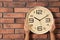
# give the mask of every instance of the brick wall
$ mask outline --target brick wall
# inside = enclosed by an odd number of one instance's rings
[[[56,26],[56,33],[55,31],[56,40],[60,40],[60,0],[0,0],[0,40],[24,40],[24,28],[23,30],[24,26],[24,21],[26,14],[29,10],[31,8],[35,6],[42,6],[46,7],[51,10],[51,11],[53,14],[55,20]],[[31,33],[30,36],[31,34],[30,38],[31,36],[30,40],[49,40],[50,39],[49,35],[49,31],[48,33],[40,35],[35,34]]]

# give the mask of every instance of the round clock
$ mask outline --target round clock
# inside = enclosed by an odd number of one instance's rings
[[[51,28],[54,21],[52,13],[50,12],[51,11],[46,8],[41,6],[36,6],[38,7],[35,7],[30,10],[29,11],[26,16],[26,24],[31,32],[35,33],[36,34],[43,34],[49,31]]]

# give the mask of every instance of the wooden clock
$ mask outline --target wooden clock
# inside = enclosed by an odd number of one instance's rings
[[[29,11],[26,16],[26,24],[31,32],[35,33],[36,34],[43,34],[49,31],[51,28],[54,21],[54,19],[52,13],[50,12],[51,11],[46,8],[41,6],[36,6],[38,7],[35,7],[30,10]]]

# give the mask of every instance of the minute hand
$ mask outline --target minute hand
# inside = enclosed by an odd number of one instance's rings
[[[46,17],[49,15],[47,15],[41,19],[40,20],[40,21]]]

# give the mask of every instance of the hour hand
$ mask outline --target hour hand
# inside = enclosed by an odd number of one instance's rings
[[[36,20],[40,21],[38,18],[34,17]]]

